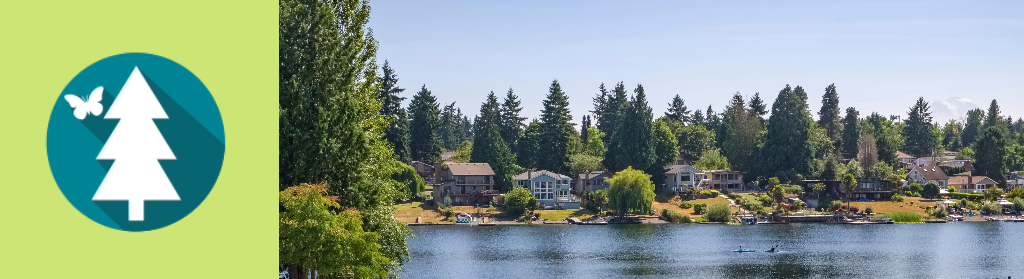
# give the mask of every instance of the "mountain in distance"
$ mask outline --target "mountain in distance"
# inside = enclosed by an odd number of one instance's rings
[[[944,100],[935,102],[931,105],[933,121],[938,122],[943,124],[948,122],[951,119],[955,119],[959,121],[966,119],[966,115],[968,111],[977,108],[982,108],[980,106],[969,99],[961,97],[955,97]]]

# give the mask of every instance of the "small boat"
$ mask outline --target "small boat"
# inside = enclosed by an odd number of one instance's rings
[[[781,251],[776,250],[772,251],[774,250],[764,250],[764,252],[769,253],[776,253]]]
[[[734,252],[742,253],[743,252],[757,252],[753,250],[734,250]]]

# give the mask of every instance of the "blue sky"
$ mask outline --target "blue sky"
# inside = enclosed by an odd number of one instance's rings
[[[551,80],[558,79],[569,100],[575,123],[592,108],[592,99],[602,81],[609,87],[622,80],[631,90],[642,83],[656,117],[663,114],[672,96],[679,94],[690,108],[706,109],[708,105],[720,112],[735,91],[748,97],[758,91],[769,105],[786,84],[804,86],[815,118],[825,86],[835,82],[842,108],[853,106],[863,113],[904,114],[920,95],[932,104],[933,111],[942,109],[938,102],[955,97],[966,98],[986,109],[993,98],[998,100],[1005,115],[1024,116],[1024,43],[1024,1],[786,1],[719,2],[643,1],[373,1],[370,25],[380,43],[377,59],[391,61],[409,98],[424,84],[444,103],[456,101],[466,114],[475,115],[490,90],[503,96],[510,86],[523,101],[525,117],[538,117]],[[936,112],[938,119],[954,117],[949,113]]]

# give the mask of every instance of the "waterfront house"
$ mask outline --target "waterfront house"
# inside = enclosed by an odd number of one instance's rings
[[[989,188],[997,185],[997,182],[985,176],[972,176],[968,175],[960,176],[951,176],[948,181],[950,186],[954,186],[956,192],[967,193],[984,193]]]
[[[584,186],[577,188],[578,192],[591,192],[601,190],[607,190],[611,185],[605,180],[611,178],[610,174],[604,171],[593,171],[588,173],[580,174],[578,179],[579,183]]]
[[[488,163],[448,163],[435,168],[435,180],[439,182],[431,194],[436,202],[443,202],[445,197],[449,197],[453,205],[465,205],[486,204],[499,194],[494,188],[494,172]]]
[[[881,200],[889,200],[896,191],[894,187],[886,185],[882,179],[877,177],[862,177],[857,179],[857,185],[853,191],[852,200],[866,199],[876,201]],[[805,197],[811,197],[816,198],[817,196],[813,191],[814,186],[818,183],[823,183],[826,187],[821,194],[835,200],[841,200],[846,198],[845,193],[841,180],[803,180],[804,186]]]
[[[580,199],[576,196],[571,194],[572,186],[571,181],[571,177],[545,170],[537,170],[535,171],[528,171],[515,176],[513,178],[514,183],[519,186],[526,187],[537,199],[538,203],[547,206],[560,206],[566,209],[580,209]]]
[[[915,182],[922,186],[926,185],[929,182],[935,182],[940,188],[947,188],[949,178],[941,168],[937,166],[919,166],[912,169],[907,175],[908,183],[913,183]]]
[[[673,165],[668,167],[668,169],[664,174],[664,179],[667,190],[676,193],[688,189],[703,189],[701,188],[707,185],[701,185],[701,182],[704,181],[704,172],[689,165]]]
[[[898,151],[896,152],[897,156],[897,160],[898,160],[900,164],[900,167],[902,167],[906,169],[910,169],[914,167],[913,160],[914,162],[914,157],[902,152]]]
[[[708,181],[707,189],[735,191],[742,191],[747,190],[743,181],[743,172],[727,170],[709,170],[704,172],[704,176]]]

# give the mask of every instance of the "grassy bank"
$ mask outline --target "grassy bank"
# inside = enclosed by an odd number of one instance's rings
[[[688,209],[683,209],[678,206],[678,203],[672,202],[661,202],[655,201],[652,206],[652,210],[653,209],[660,212],[664,209],[668,209],[679,213],[683,215],[690,215],[690,217],[695,219],[700,217],[702,221],[704,216],[694,214],[694,210],[692,207]],[[713,204],[723,204],[730,205],[730,202],[725,198],[721,196],[716,197],[708,199],[700,199],[688,201],[692,204],[703,203],[710,205]],[[732,212],[735,213],[736,209],[732,207]]]

